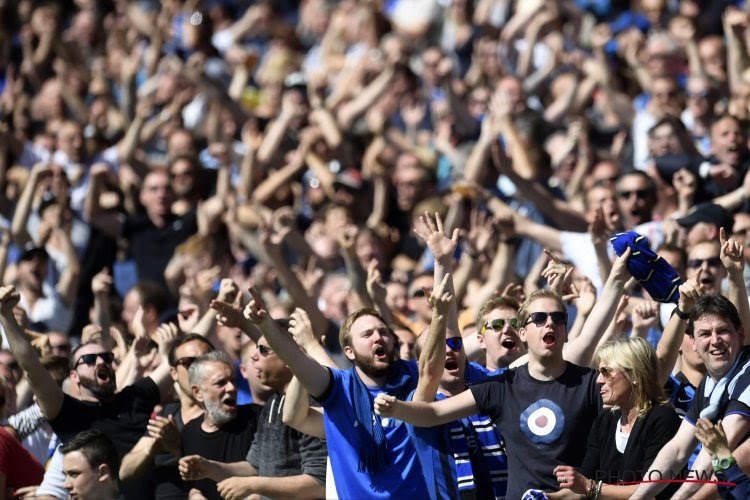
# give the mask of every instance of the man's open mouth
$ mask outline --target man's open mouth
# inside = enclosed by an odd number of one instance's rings
[[[505,339],[501,341],[501,343],[502,347],[507,348],[505,349],[511,350],[515,348],[516,347],[516,343],[514,339],[512,338],[505,338]]]
[[[453,371],[458,369],[458,364],[456,360],[452,358],[448,358],[445,362],[445,369],[448,371]]]
[[[543,341],[547,346],[552,345],[554,344],[556,340],[556,336],[552,333],[548,333],[543,336]]]

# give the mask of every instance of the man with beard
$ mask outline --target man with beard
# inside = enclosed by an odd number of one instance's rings
[[[405,423],[394,419],[373,417],[373,398],[379,393],[384,392],[404,398],[416,387],[417,369],[415,363],[397,360],[394,334],[377,311],[365,308],[350,314],[345,320],[340,330],[339,340],[344,353],[354,366],[348,370],[340,370],[324,367],[305,353],[287,332],[282,331],[269,314],[256,291],[251,288],[252,300],[245,308],[244,316],[259,327],[269,345],[280,359],[289,367],[311,396],[318,400],[324,408],[325,428],[332,471],[336,479],[336,489],[339,498],[425,498],[428,493],[415,450],[409,438]]]
[[[144,433],[150,415],[155,405],[159,403],[161,394],[166,394],[171,382],[168,363],[163,363],[148,376],[116,393],[115,371],[112,365],[115,356],[101,345],[94,342],[80,345],[71,356],[70,380],[74,391],[79,391],[79,400],[64,393],[41,363],[38,355],[13,315],[13,307],[19,302],[19,295],[13,286],[5,286],[0,289],[0,322],[12,351],[27,377],[43,414],[63,443],[83,430],[100,429],[113,442],[120,458],[129,451]],[[165,360],[172,340],[167,334],[159,334],[156,339],[162,355]],[[127,497],[137,485],[125,485],[120,488]]]
[[[235,381],[233,364],[224,352],[213,351],[195,358],[188,371],[188,378],[193,398],[204,408],[204,414],[187,423],[180,433],[182,459],[179,463],[180,474],[184,481],[189,481],[190,497],[199,492],[208,500],[221,498],[217,490],[217,482],[243,473],[249,464],[245,460],[257,430],[258,413],[261,407],[257,405],[237,405],[237,389]]]

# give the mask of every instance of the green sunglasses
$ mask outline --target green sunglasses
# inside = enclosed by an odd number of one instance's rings
[[[485,330],[490,329],[496,332],[501,332],[505,327],[507,323],[511,328],[515,329],[519,327],[519,322],[517,318],[513,317],[508,320],[502,319],[497,319],[487,322],[482,328],[482,334]]]

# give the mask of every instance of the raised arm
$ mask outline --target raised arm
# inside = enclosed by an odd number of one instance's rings
[[[326,435],[325,431],[323,410],[319,407],[311,407],[309,404],[308,393],[295,375],[289,384],[285,393],[285,399],[282,411],[282,420],[284,424],[298,431],[320,439],[325,439]]]
[[[612,321],[625,285],[628,279],[627,262],[632,252],[629,247],[616,261],[599,297],[579,336],[566,344],[564,351],[565,359],[575,364],[586,366],[590,364],[599,339],[606,329],[608,324]]]
[[[454,306],[454,296],[447,290],[450,277],[449,272],[443,278],[439,285],[428,298],[433,309],[431,322],[427,338],[419,358],[419,380],[413,397],[414,401],[430,402],[434,401],[445,366],[446,346],[446,328],[448,311]]]
[[[678,310],[676,310],[665,327],[656,349],[656,354],[659,361],[658,372],[660,386],[664,386],[667,382],[679,355],[679,350],[687,325],[687,320],[697,300],[703,293],[700,283],[700,276],[703,270],[699,268],[694,277],[682,284],[679,288],[679,295]]]
[[[314,397],[319,397],[323,395],[329,386],[331,376],[329,370],[307,355],[297,344],[289,333],[282,330],[269,315],[259,295],[254,289],[249,289],[252,298],[244,310],[244,316],[258,326],[270,346],[279,357],[302,382],[309,393]]]
[[[720,255],[721,260],[728,273],[729,283],[728,298],[737,308],[742,325],[743,331],[750,332],[750,305],[744,279],[744,266],[745,266],[743,245],[731,238],[727,240],[725,230],[722,226],[720,229],[720,242],[721,244]],[[746,338],[745,345],[750,344],[750,339]]]
[[[63,403],[63,392],[42,364],[37,353],[27,337],[17,322],[13,313],[13,309],[20,299],[20,295],[13,286],[0,287],[0,323],[5,333],[6,339],[17,361],[23,370],[37,399],[41,410],[47,420],[54,420],[59,413]]]
[[[374,410],[377,415],[392,417],[420,427],[430,427],[443,424],[478,413],[478,408],[473,394],[469,389],[457,395],[440,401],[426,402],[405,402],[383,393],[378,394],[374,401]]]
[[[359,261],[356,254],[356,241],[359,235],[359,228],[355,225],[349,225],[343,228],[337,239],[342,251],[347,275],[351,284],[351,289],[354,297],[359,301],[359,305],[351,306],[356,308],[367,307],[373,307],[373,302],[367,290],[366,282],[367,278],[366,273]]]
[[[104,211],[100,204],[100,197],[103,190],[106,177],[109,175],[107,166],[103,164],[93,165],[90,172],[91,181],[86,197],[84,209],[86,221],[90,223],[100,231],[114,239],[119,236],[121,229],[121,221],[118,213]]]
[[[35,193],[41,181],[53,174],[50,168],[47,164],[37,163],[32,169],[28,180],[25,185],[12,219],[11,228],[11,233],[17,245],[23,245],[31,239],[26,230],[26,227],[31,209]]]

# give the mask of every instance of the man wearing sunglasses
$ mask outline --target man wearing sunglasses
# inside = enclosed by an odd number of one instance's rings
[[[116,393],[115,371],[112,365],[113,355],[98,343],[83,344],[72,354],[70,379],[75,391],[79,391],[79,400],[64,393],[41,363],[39,357],[13,315],[13,307],[18,303],[19,295],[13,286],[0,287],[0,321],[11,349],[28,378],[41,410],[60,439],[65,442],[83,430],[94,428],[103,431],[114,443],[120,457],[130,451],[144,433],[153,408],[161,399],[161,394],[166,394],[171,384],[168,363],[163,363],[148,376]],[[156,336],[160,350],[165,360],[171,339],[167,336]],[[141,485],[122,483],[121,488],[122,493],[137,495],[142,492],[135,492]]]
[[[694,245],[689,249],[687,263],[688,277],[692,277],[699,269],[702,270],[700,284],[705,293],[710,294],[721,293],[722,287],[722,280],[727,276],[727,272],[721,261],[720,254],[720,246],[718,241],[705,241]]]
[[[519,306],[516,300],[507,296],[491,298],[483,305],[478,314],[477,322],[479,326],[478,338],[480,347],[485,350],[485,364],[484,368],[489,374],[493,374],[499,370],[506,368],[517,359],[526,353],[526,348],[518,335],[519,322],[516,316]],[[481,369],[481,365],[471,364]]]

